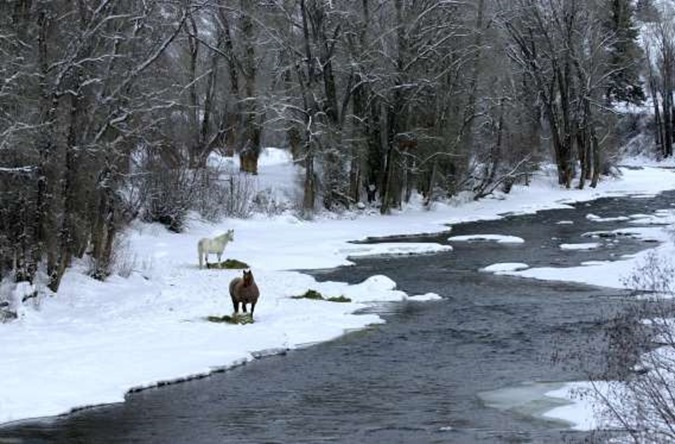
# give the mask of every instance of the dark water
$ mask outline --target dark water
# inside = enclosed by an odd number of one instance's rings
[[[558,382],[584,378],[588,372],[606,372],[606,362],[596,350],[602,347],[610,316],[621,311],[628,302],[626,293],[578,285],[520,279],[476,272],[478,268],[497,262],[524,262],[534,266],[570,266],[588,260],[605,260],[652,246],[631,238],[603,239],[603,247],[594,251],[560,251],[559,243],[589,242],[581,233],[629,226],[625,222],[597,223],[584,218],[589,212],[605,217],[647,212],[671,206],[675,193],[666,193],[650,199],[604,199],[569,210],[557,210],[493,221],[453,226],[452,235],[483,233],[511,234],[525,238],[525,244],[457,243],[453,252],[428,256],[359,261],[357,266],[316,273],[318,279],[359,282],[372,274],[386,274],[410,295],[436,291],[443,301],[394,303],[377,307],[388,323],[348,334],[338,340],[267,358],[207,378],[130,394],[124,404],[93,408],[59,418],[0,428],[0,442],[164,443],[281,443],[314,442],[367,443],[578,442],[599,437],[569,430],[564,424],[538,418],[517,409],[500,409],[487,406],[480,394],[529,382]],[[556,225],[559,220],[574,220],[574,225]],[[580,366],[570,356],[582,356],[584,363]]]

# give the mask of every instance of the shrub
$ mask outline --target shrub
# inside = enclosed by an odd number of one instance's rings
[[[253,204],[256,191],[256,179],[245,173],[223,171],[221,168],[207,167],[198,173],[197,191],[193,200],[192,209],[198,212],[206,219],[212,221],[217,221],[224,217],[245,218],[250,217],[253,211]]]
[[[250,217],[256,205],[257,186],[256,179],[248,174],[233,171],[227,168],[212,165],[191,169],[179,164],[175,165],[151,153],[147,153],[142,157],[137,173],[132,176],[125,198],[143,220],[149,222],[158,222],[175,232],[183,231],[189,211],[194,210],[208,221],[218,221],[224,217],[243,218]],[[276,211],[274,204],[268,201],[264,205],[272,211]]]
[[[613,321],[616,325],[610,338],[607,354],[609,360],[622,361],[624,366],[632,360],[631,356],[640,356],[639,361],[613,381],[593,384],[588,394],[597,402],[600,417],[609,423],[620,427],[624,433],[616,438],[614,442],[675,442],[675,397],[672,392],[675,381],[675,306],[673,302],[674,268],[667,259],[652,253],[633,272],[625,283],[639,299]]]
[[[191,206],[195,187],[194,181],[195,177],[188,168],[180,166],[172,166],[160,157],[149,152],[142,160],[140,172],[133,177],[130,185],[132,189],[128,194],[138,196],[138,205],[141,218],[148,222],[158,222],[175,232],[179,232],[183,230],[187,214]]]

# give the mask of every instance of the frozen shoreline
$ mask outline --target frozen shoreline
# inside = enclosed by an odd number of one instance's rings
[[[349,255],[421,254],[447,249],[445,244],[416,244],[412,250],[400,251],[400,245],[383,246],[355,245],[347,242],[371,237],[448,231],[444,224],[500,218],[506,213],[530,213],[545,209],[568,207],[568,203],[620,195],[653,194],[675,187],[675,174],[671,171],[649,168],[641,170],[625,170],[621,180],[605,179],[596,190],[560,190],[552,177],[540,176],[529,188],[515,187],[511,194],[455,206],[439,204],[430,212],[415,204],[392,216],[354,215],[353,219],[302,221],[290,216],[225,221],[216,225],[194,223],[185,234],[169,233],[159,226],[137,225],[129,234],[130,250],[142,267],[127,280],[116,276],[103,283],[90,279],[77,267],[66,274],[58,296],[44,300],[39,309],[23,308],[18,321],[0,325],[4,346],[0,351],[0,423],[62,414],[84,406],[121,402],[129,390],[154,386],[161,381],[178,381],[204,375],[255,359],[259,351],[292,349],[336,338],[347,331],[383,322],[376,314],[353,314],[370,304],[385,301],[436,299],[432,296],[421,298],[398,291],[390,278],[378,275],[354,286],[336,282],[319,283],[307,275],[288,270],[329,268],[349,264]],[[236,240],[226,248],[223,258],[235,258],[250,264],[262,293],[253,325],[235,326],[205,322],[205,316],[229,314],[232,308],[226,293],[227,282],[239,272],[223,270],[199,270],[196,265],[196,243],[199,238],[213,235],[234,227]],[[556,278],[585,282],[589,275],[617,274],[631,268],[639,257],[601,265],[603,272],[585,272],[592,267],[581,267],[563,272],[557,270]],[[310,288],[329,296],[345,295],[353,300],[347,304],[290,299]],[[536,278],[548,278],[546,270],[530,269],[518,272],[505,272]],[[597,285],[614,286],[616,282],[604,281]],[[672,248],[669,243],[656,248]]]

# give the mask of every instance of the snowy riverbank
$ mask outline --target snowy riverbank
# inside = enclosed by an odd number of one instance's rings
[[[185,234],[173,234],[156,225],[137,224],[129,233],[129,247],[139,269],[128,278],[114,277],[103,283],[90,279],[78,267],[66,274],[58,296],[44,300],[39,308],[24,307],[17,321],[0,325],[3,346],[0,351],[0,422],[60,414],[82,406],[123,401],[126,392],[134,388],[153,386],[159,382],[194,377],[254,359],[257,355],[292,349],[335,338],[347,331],[384,321],[375,314],[354,314],[359,310],[377,301],[402,301],[411,297],[396,289],[391,277],[375,276],[356,286],[332,282],[318,283],[309,276],[290,270],[326,268],[350,264],[349,256],[428,253],[448,249],[448,244],[407,244],[403,251],[400,244],[356,245],[347,242],[371,236],[424,233],[447,230],[446,223],[499,218],[501,214],[528,213],[549,208],[564,208],[567,204],[606,196],[651,194],[675,188],[675,172],[647,167],[640,170],[626,169],[621,179],[605,179],[596,190],[560,190],[554,177],[539,176],[529,188],[514,187],[512,194],[454,205],[439,204],[430,212],[415,204],[392,216],[355,214],[350,218],[303,221],[289,215],[270,218],[258,216],[247,220],[228,220],[216,225],[192,223]],[[223,258],[235,258],[250,264],[261,291],[254,324],[239,326],[207,322],[205,316],[230,314],[232,309],[227,292],[228,281],[241,272],[221,270],[200,270],[197,266],[196,244],[199,238],[212,236],[234,227],[236,240],[227,247]],[[630,271],[638,257],[622,261],[564,270],[525,270],[512,273],[530,277],[564,279],[612,286],[619,285],[621,275]],[[291,299],[309,289],[317,290],[328,296],[345,296],[352,299],[351,304]],[[260,176],[278,174],[278,163],[261,164]],[[660,226],[648,234],[664,241],[669,240]],[[674,248],[668,243],[657,248]],[[434,299],[432,294],[418,299]]]

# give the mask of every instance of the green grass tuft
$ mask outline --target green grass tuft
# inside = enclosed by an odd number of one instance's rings
[[[343,295],[335,297],[330,297],[326,298],[319,292],[315,290],[309,288],[304,294],[290,297],[293,299],[301,299],[320,300],[341,303],[351,302],[351,299],[344,296]]]
[[[206,319],[207,321],[217,323],[227,323],[235,325],[240,325],[251,324],[254,322],[252,316],[249,314],[242,314],[240,315],[232,315],[234,316],[225,315],[221,317],[217,316],[208,316]]]

